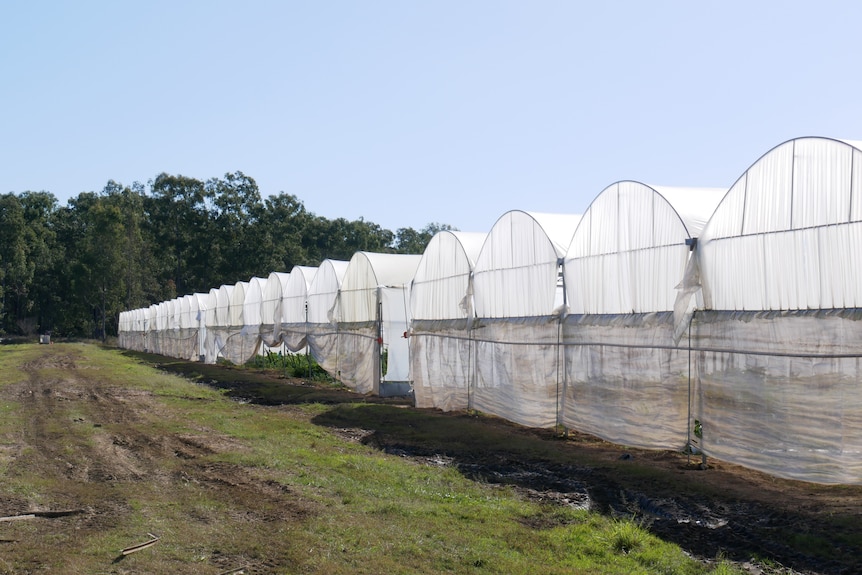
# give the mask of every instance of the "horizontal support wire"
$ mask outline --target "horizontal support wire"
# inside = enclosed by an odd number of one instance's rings
[[[834,353],[830,354],[814,353],[798,353],[774,352],[750,350],[737,350],[728,348],[706,347],[693,346],[689,347],[681,347],[670,345],[644,344],[625,344],[593,341],[589,342],[546,342],[548,343],[517,341],[480,339],[467,336],[456,336],[423,332],[421,333],[414,333],[412,337],[420,336],[450,339],[462,341],[520,346],[540,346],[544,347],[551,346],[574,347],[607,347],[631,349],[650,349],[689,352],[703,352],[763,356],[820,359],[851,359],[862,358],[862,353]]]

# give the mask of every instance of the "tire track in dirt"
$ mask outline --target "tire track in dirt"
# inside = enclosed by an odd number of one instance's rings
[[[244,449],[242,443],[207,429],[173,433],[159,432],[166,427],[154,423],[177,417],[151,393],[123,387],[103,376],[98,369],[79,366],[80,359],[72,353],[56,353],[53,346],[44,349],[40,357],[19,366],[26,378],[19,383],[0,387],[0,396],[19,402],[22,425],[13,436],[0,441],[9,451],[9,476],[23,478],[40,477],[40,492],[18,497],[0,496],[0,516],[51,509],[82,509],[85,513],[53,520],[43,537],[73,545],[89,532],[113,528],[135,511],[129,494],[153,489],[169,494],[188,484],[206,491],[208,498],[223,502],[233,521],[263,523],[300,521],[313,512],[307,503],[301,502],[289,489],[242,466],[212,461],[211,456]],[[28,542],[5,545],[3,559],[8,562],[20,551],[19,565],[33,563],[33,549],[46,543],[40,537],[29,536]],[[185,511],[189,525],[214,521],[191,509]],[[217,562],[229,564],[232,558],[221,555]]]

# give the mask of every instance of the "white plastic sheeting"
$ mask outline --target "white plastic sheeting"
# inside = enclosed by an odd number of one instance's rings
[[[739,178],[717,209],[699,241],[700,270],[705,308],[719,310],[754,310],[835,309],[859,307],[862,302],[862,269],[847,263],[857,261],[862,231],[862,144],[819,138],[802,138],[781,144],[762,157]]]
[[[184,354],[180,351],[181,345],[180,341],[178,313],[179,301],[176,298],[160,303],[158,307],[157,324],[157,331],[154,335],[154,349],[157,353],[173,357],[180,357]]]
[[[706,222],[725,193],[726,189],[680,188],[655,187],[632,181],[622,181],[608,186],[594,200],[584,215],[566,252],[565,275],[569,314],[626,314],[673,310],[677,285],[682,277],[691,251],[685,240],[698,237]]]
[[[695,360],[693,417],[702,431],[700,445],[706,454],[781,476],[830,483],[862,483],[862,405],[858,388],[862,358],[862,279],[858,250],[862,243],[862,144],[822,138],[802,138],[782,143],[759,159],[732,186],[701,234],[695,256],[685,274],[692,287],[701,289],[705,310],[696,312],[689,331]]]
[[[691,328],[695,371],[693,375],[694,398],[693,415],[703,432],[698,444],[706,454],[782,477],[825,483],[862,483],[862,395],[858,390],[862,375],[862,312],[858,309],[818,310],[743,312],[713,311],[696,312]]]
[[[334,377],[340,378],[338,343],[339,339],[337,327],[333,313],[339,291],[349,263],[345,261],[327,259],[320,264],[309,287],[307,301],[308,324],[307,329],[307,342],[311,353],[320,366]]]
[[[205,318],[206,330],[202,354],[204,363],[216,363],[217,349],[215,342],[216,333],[218,328],[217,312],[219,288],[211,288],[207,295],[207,306]]]
[[[691,188],[663,188],[625,180],[608,186],[591,203],[575,232],[566,255],[564,273],[569,313],[563,327],[565,350],[565,375],[561,420],[564,426],[597,435],[605,439],[637,447],[682,449],[689,439],[689,355],[686,349],[674,348],[672,334],[676,289],[690,255],[690,239],[698,236],[726,190]]]
[[[562,311],[563,297],[561,263],[581,216],[571,215],[530,213],[516,210],[502,215],[493,226],[476,261],[473,277],[476,326],[471,333],[476,345],[476,381],[471,399],[473,408],[533,427],[551,427],[557,423],[561,380],[559,349],[560,328],[559,315]]]
[[[230,335],[231,320],[230,315],[230,308],[233,292],[235,285],[225,284],[215,290],[215,303],[212,317],[208,314],[212,319],[212,323],[208,323],[205,362],[210,363],[216,363],[219,357],[223,357],[222,351]],[[211,290],[210,300],[213,296]]]
[[[196,361],[205,355],[206,321],[208,294],[196,293],[182,297],[182,312],[180,319],[181,340],[184,344],[185,355],[179,356],[186,359]]]
[[[246,287],[245,296],[243,302],[243,324],[247,332],[255,331],[259,333],[261,325],[265,323],[269,324],[273,323],[273,317],[263,318],[261,313],[263,300],[263,293],[267,279],[258,277],[252,277],[249,281]]]
[[[473,233],[441,231],[431,239],[422,256],[413,280],[410,297],[412,318],[410,340],[411,373],[416,406],[441,408],[446,411],[469,408],[469,394],[474,373],[473,350],[470,334],[473,322],[472,275],[475,262],[487,237],[486,233]]]
[[[238,281],[234,286],[229,303],[228,314],[228,324],[232,329],[241,330],[245,325],[244,317],[246,292],[249,285],[247,281]]]
[[[120,312],[118,320],[118,347],[125,349],[135,349],[134,338],[134,332],[133,311],[131,310]]]
[[[565,254],[581,215],[535,213],[513,210],[500,217],[491,229],[476,262],[474,274],[474,295],[476,315],[481,318],[516,318],[548,316],[562,304],[562,286],[559,281],[560,261]]]
[[[282,338],[281,334],[282,300],[284,287],[290,274],[279,272],[272,272],[267,277],[262,290],[261,303],[261,318],[260,335],[264,344],[269,348],[277,348],[281,351]]]
[[[257,353],[260,345],[259,333],[260,319],[259,311],[261,290],[259,283],[266,281],[259,278],[252,278],[252,282],[240,281],[235,284],[231,293],[228,311],[228,321],[227,336],[220,350],[221,356],[235,364],[243,364]],[[249,319],[244,318],[247,311],[249,315]],[[249,298],[247,306],[247,293]]]
[[[297,353],[306,347],[308,315],[307,308],[308,293],[312,282],[318,270],[318,267],[300,266],[294,266],[287,279],[283,293],[282,303],[281,329],[285,343],[289,351]]]
[[[381,394],[381,381],[398,383],[409,382],[409,344],[404,336],[408,329],[409,285],[415,273],[422,255],[383,254],[358,251],[350,260],[338,295],[335,310],[339,341],[339,370],[342,382],[361,393]],[[381,352],[387,351],[387,370],[381,375]]]

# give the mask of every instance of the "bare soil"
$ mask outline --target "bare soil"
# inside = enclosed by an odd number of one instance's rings
[[[412,408],[409,400],[364,397],[340,389],[270,373],[182,362],[170,358],[125,352],[155,366],[226,390],[232,397],[272,406],[318,401],[333,406],[313,421],[346,437],[404,457],[419,458],[429,464],[453,466],[477,481],[514,486],[528,497],[553,504],[585,507],[613,516],[634,517],[661,538],[675,543],[704,562],[726,557],[752,573],[795,573],[825,575],[862,573],[862,486],[823,486],[784,480],[712,459],[703,470],[699,460],[680,453],[626,449],[577,432],[563,438],[556,431],[527,429],[496,418],[470,413],[446,413]],[[13,475],[16,468],[47,477],[72,479],[71,485],[106,485],[102,490],[66,489],[44,496],[46,509],[36,509],[26,495],[0,495],[0,515],[65,510],[70,514],[44,519],[52,522],[52,533],[86,534],[112,524],[113,517],[126,511],[130,503],[109,487],[118,480],[147,480],[159,482],[165,489],[188,480],[207,486],[217,498],[239,502],[247,521],[299,520],[311,512],[284,488],[236,465],[199,462],[199,455],[221,451],[233,440],[209,434],[171,434],[139,424],[159,418],[158,403],[144,393],[105,384],[97,375],[77,366],[74,354],[47,353],[25,368],[31,377],[25,382],[0,389],[0,401],[8,396],[24,403],[24,426],[16,437],[0,437],[0,459],[7,462]],[[24,545],[13,530],[4,530],[0,542],[0,574],[4,564],[30,565],[38,572],[40,546]],[[57,426],[58,414],[81,413],[72,425],[126,424],[123,431],[95,441],[78,441]],[[226,570],[236,566],[240,557],[213,557]],[[58,367],[56,378],[40,376],[42,366]],[[367,409],[348,409],[355,402],[370,404]]]
[[[0,573],[46,573],[55,557],[70,557],[65,573],[77,572],[73,565],[77,542],[112,528],[133,511],[129,493],[136,489],[174,492],[180,485],[193,483],[206,491],[213,500],[230,502],[238,525],[253,521],[265,524],[294,523],[307,516],[310,510],[281,484],[256,476],[254,471],[237,465],[207,461],[203,456],[242,447],[231,438],[207,433],[168,433],[151,423],[165,416],[159,402],[148,392],[125,388],[77,364],[75,353],[56,352],[61,346],[45,346],[43,356],[22,366],[29,379],[18,384],[0,387],[0,403],[7,397],[21,403],[24,424],[15,436],[0,436],[0,463],[7,464],[9,477],[39,478],[38,494],[26,491],[16,496],[11,489],[0,490]],[[250,563],[248,558],[216,554],[210,561],[220,572]],[[138,573],[125,565],[126,557],[118,552],[111,573]],[[213,520],[189,510],[188,526],[203,525]],[[254,573],[275,572],[278,562],[268,565],[258,561]],[[113,430],[96,434],[78,433],[75,427],[92,427]],[[128,540],[129,546],[145,542],[149,537],[142,532],[139,540]]]

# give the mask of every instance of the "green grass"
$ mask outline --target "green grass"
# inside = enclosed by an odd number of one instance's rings
[[[144,393],[142,401],[153,401],[160,416],[94,427],[71,428],[68,444],[71,452],[94,434],[120,434],[134,426],[157,437],[186,434],[218,439],[221,449],[196,457],[194,465],[235,469],[239,486],[250,477],[284,493],[269,497],[250,492],[235,500],[225,500],[180,459],[168,457],[159,476],[100,484],[29,475],[25,469],[0,465],[0,495],[48,504],[59,494],[100,511],[100,524],[77,535],[46,534],[37,523],[15,525],[17,539],[34,541],[11,564],[0,561],[0,573],[22,571],[37,566],[45,572],[217,573],[245,562],[258,568],[249,572],[351,574],[355,573],[672,574],[734,573],[728,564],[711,567],[690,559],[677,547],[658,539],[634,522],[524,499],[511,488],[480,484],[463,477],[455,468],[434,466],[384,453],[362,444],[348,441],[331,430],[337,422],[348,428],[367,417],[387,416],[383,425],[431,425],[422,411],[361,404],[334,407],[316,402],[290,409],[237,403],[221,391],[153,369],[117,351],[79,344],[69,349],[82,371],[108,385]],[[0,356],[0,388],[22,381],[16,365],[45,351],[24,345]],[[0,402],[0,437],[8,444],[23,424],[13,402]],[[154,548],[113,563],[122,547],[144,541],[149,531],[163,538]],[[87,417],[81,406],[60,417]],[[458,447],[469,449],[467,439],[451,437]],[[175,478],[189,470],[188,481]],[[285,514],[285,505],[293,506],[293,513]],[[69,553],[50,552],[60,547]]]

